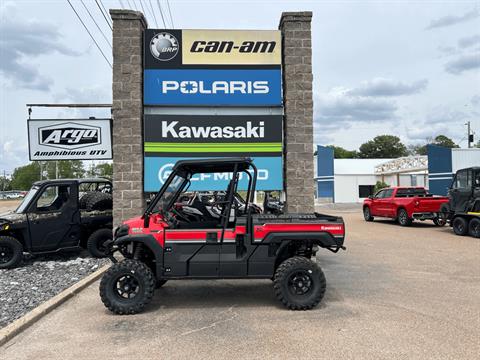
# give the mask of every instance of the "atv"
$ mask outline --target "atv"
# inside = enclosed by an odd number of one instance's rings
[[[93,257],[106,257],[104,243],[112,239],[112,199],[111,192],[112,186],[109,180],[101,178],[95,179],[68,179],[46,180],[35,182],[32,187],[18,207],[14,212],[0,215],[0,269],[13,268],[19,265],[23,258],[23,251],[34,255],[87,248]]]
[[[448,192],[449,203],[442,205],[441,213],[444,218],[449,221],[456,235],[463,236],[468,234],[473,237],[480,238],[480,167],[473,167],[462,169],[457,171]]]
[[[345,229],[342,218],[315,213],[309,214],[297,214],[269,215],[254,213],[252,205],[257,178],[257,170],[251,159],[245,158],[183,160],[176,163],[169,177],[141,216],[126,221],[114,232],[114,240],[106,246],[113,264],[103,276],[100,285],[100,297],[105,306],[115,314],[133,314],[141,312],[151,300],[155,289],[174,279],[218,279],[222,278],[249,279],[272,279],[276,296],[288,309],[303,310],[314,308],[322,299],[326,289],[326,279],[321,269],[314,260],[319,247],[336,252],[343,248]],[[219,218],[210,219],[203,209],[197,208],[205,217],[194,220],[175,205],[188,189],[194,175],[203,173],[227,174],[230,180],[223,196],[212,204],[220,214]],[[247,188],[244,211],[239,210],[238,202],[234,201],[240,183]],[[114,256],[117,251],[125,258],[121,262]]]

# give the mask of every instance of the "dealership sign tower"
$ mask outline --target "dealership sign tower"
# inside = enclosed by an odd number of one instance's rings
[[[113,109],[114,205],[115,223],[138,214],[144,205],[144,193],[158,191],[176,161],[187,158],[212,158],[238,156],[252,157],[259,170],[258,190],[285,190],[288,212],[313,211],[313,147],[310,13],[283,13],[279,30],[200,30],[148,29],[143,14],[129,10],[110,10],[113,22]],[[193,180],[190,190],[210,190],[225,189],[228,175]]]

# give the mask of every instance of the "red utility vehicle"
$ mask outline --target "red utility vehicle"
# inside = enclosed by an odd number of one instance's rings
[[[448,203],[448,198],[429,194],[427,190],[423,187],[391,187],[380,190],[374,195],[364,200],[363,209],[364,217],[366,221],[373,221],[375,217],[379,217],[396,219],[401,226],[410,226],[413,220],[420,220],[422,221],[430,219],[438,226],[444,226],[446,222],[444,218],[439,215],[442,204]]]
[[[128,220],[116,230],[113,242],[107,245],[114,265],[104,274],[100,288],[101,299],[107,308],[118,314],[133,314],[141,311],[152,298],[154,289],[173,279],[212,279],[225,278],[272,279],[276,296],[286,307],[296,310],[310,309],[320,302],[325,292],[326,281],[320,266],[314,261],[316,252],[321,248],[336,252],[343,248],[345,230],[343,218],[315,213],[303,214],[259,214],[253,203],[257,174],[257,170],[251,159],[241,158],[215,159],[184,160],[176,163],[160,191],[141,216]],[[176,201],[183,197],[191,182],[197,179],[198,174],[216,174],[220,175],[224,173],[230,174],[230,181],[224,195],[206,204],[199,201],[189,202],[188,211]],[[234,201],[240,180],[248,187],[245,201]],[[111,255],[118,250],[125,259],[119,262]],[[206,208],[211,206],[215,211]]]

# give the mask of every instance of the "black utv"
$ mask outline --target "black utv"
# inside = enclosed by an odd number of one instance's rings
[[[105,257],[104,243],[112,238],[112,198],[111,194],[112,186],[110,180],[99,178],[91,179],[67,179],[47,180],[35,182],[23,200],[15,211],[0,215],[0,269],[12,268],[18,265],[23,259],[23,252],[34,254],[40,254],[85,248],[95,257]]]
[[[473,167],[462,169],[457,171],[448,192],[449,203],[442,205],[441,212],[446,216],[454,230],[455,234],[462,236],[468,234],[474,237],[480,238],[480,167]]]

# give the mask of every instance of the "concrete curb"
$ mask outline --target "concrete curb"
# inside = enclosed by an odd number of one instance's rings
[[[0,347],[2,346],[21,332],[29,327],[56,308],[74,296],[100,278],[103,274],[111,265],[106,265],[101,268],[55,296],[40,305],[4,328],[0,330]]]

